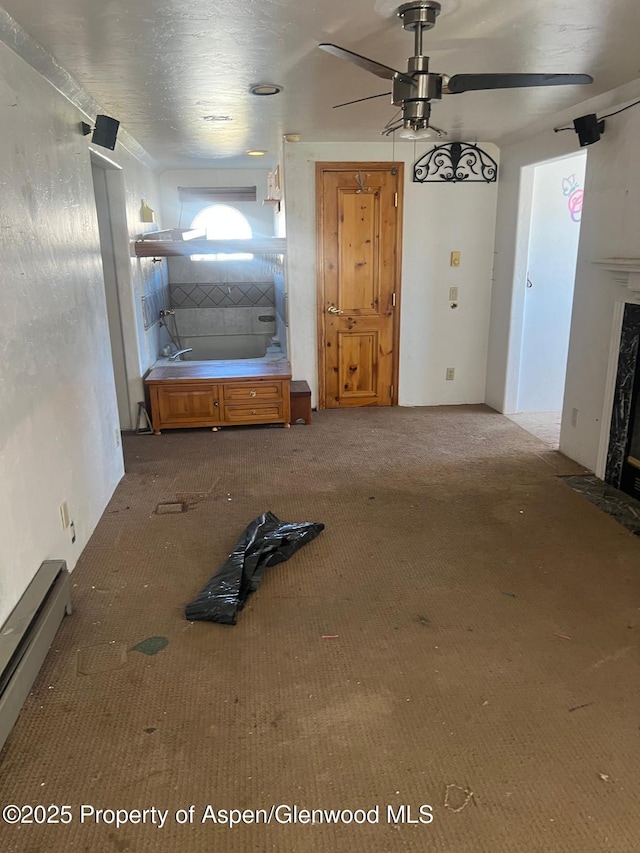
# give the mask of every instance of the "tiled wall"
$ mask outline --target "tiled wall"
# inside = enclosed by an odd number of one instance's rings
[[[274,303],[275,311],[276,333],[282,350],[286,357],[288,347],[287,296],[285,286],[284,274],[276,274],[274,277]]]
[[[147,294],[142,295],[142,306],[144,326],[145,330],[149,328],[159,321],[160,312],[163,308],[165,303],[164,296],[164,289],[160,287]]]
[[[187,308],[210,307],[274,307],[274,283],[251,282],[223,284],[171,284],[171,306]]]
[[[169,258],[169,276],[172,307],[191,308],[236,307],[241,308],[264,307],[273,307],[275,300],[273,280],[273,265],[266,259],[257,257],[249,260],[229,261],[194,261],[187,257]]]
[[[179,308],[174,311],[179,333],[181,337],[189,336],[274,334],[276,327],[274,309],[265,308],[244,308],[240,311],[236,308]]]
[[[144,329],[147,330],[159,321],[161,310],[169,305],[169,284],[165,264],[153,264],[153,273],[145,279],[144,292],[141,298]],[[143,263],[149,264],[153,262],[149,259],[144,259]]]

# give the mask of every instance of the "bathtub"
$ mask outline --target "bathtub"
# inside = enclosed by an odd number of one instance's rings
[[[195,336],[182,336],[181,341],[183,348],[192,348],[192,352],[183,354],[182,360],[186,361],[205,360],[222,360],[260,358],[264,357],[271,342],[271,334],[250,334],[248,335],[217,335]]]
[[[277,342],[273,344],[271,335],[215,335],[211,336],[182,337],[183,348],[191,347],[193,352],[185,353],[179,358],[174,360],[163,356],[157,360],[156,366],[165,366],[169,367],[179,365],[185,362],[196,363],[204,363],[210,361],[231,361],[274,362],[286,359],[286,354]]]

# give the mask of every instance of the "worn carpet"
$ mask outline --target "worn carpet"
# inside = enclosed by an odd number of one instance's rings
[[[506,416],[515,423],[541,440],[553,449],[558,450],[561,428],[561,412],[553,412],[520,413],[510,414]]]
[[[22,810],[23,825],[0,824],[2,853],[281,851],[502,853],[634,851],[640,845],[640,665],[640,540],[559,479],[582,470],[507,419],[482,406],[448,408],[339,410],[317,413],[310,427],[175,431],[125,439],[127,471],[72,577],[75,612],[63,622],[50,655],[0,759],[0,804],[45,805],[45,810]],[[286,520],[324,522],[327,529],[290,560],[269,570],[234,627],[184,620],[183,609],[219,566],[247,522],[267,509]]]

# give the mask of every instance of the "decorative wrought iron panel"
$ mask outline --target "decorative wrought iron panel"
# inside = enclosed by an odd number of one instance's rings
[[[427,152],[415,162],[413,173],[413,181],[421,183],[443,181],[447,183],[464,182],[468,183],[479,182],[491,183],[497,181],[498,165],[491,156],[475,145],[468,143],[453,142],[438,146]]]

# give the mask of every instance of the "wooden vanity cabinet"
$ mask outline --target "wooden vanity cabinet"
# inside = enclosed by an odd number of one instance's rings
[[[269,363],[245,363],[241,360],[190,363],[184,362],[171,367],[155,366],[145,380],[150,392],[152,422],[154,434],[159,435],[163,429],[192,427],[281,423],[287,428],[290,424],[290,367],[286,361]]]

